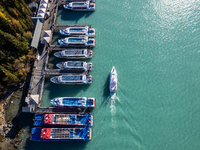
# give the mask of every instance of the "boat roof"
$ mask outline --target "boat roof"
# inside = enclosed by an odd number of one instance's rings
[[[70,81],[79,80],[83,80],[83,75],[79,75],[77,76],[60,76],[59,79],[61,79],[63,81]]]
[[[80,43],[84,43],[88,40],[84,38],[68,38],[68,42],[70,42],[75,43],[73,42]]]
[[[85,2],[74,2],[73,1],[72,6],[85,6],[89,3]]]
[[[88,123],[91,119],[91,114],[77,115],[79,114],[44,114],[44,116],[42,120],[44,120],[44,124],[57,125],[61,124],[64,125],[75,125],[73,124],[82,125],[89,125]]]
[[[67,66],[72,67],[83,67],[84,63],[85,62],[65,62],[64,64],[67,68]]]
[[[84,55],[85,50],[66,50],[61,52],[64,53],[66,55]]]

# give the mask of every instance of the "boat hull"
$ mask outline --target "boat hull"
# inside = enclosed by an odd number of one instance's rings
[[[91,84],[92,82],[92,77],[93,76],[89,75],[85,77],[89,80],[84,81],[80,81],[76,80],[73,81],[59,82],[58,79],[59,76],[52,77],[50,80],[52,83],[59,84],[73,85],[86,84]],[[76,77],[75,75],[74,77]]]
[[[78,97],[59,97],[55,98],[51,100],[51,104],[56,107],[62,107],[77,108],[95,108],[96,106],[96,99],[94,98]],[[79,101],[82,101],[82,103],[79,103]],[[64,101],[66,102],[63,102]]]
[[[87,55],[80,56],[78,55],[70,55],[62,56],[61,53],[63,51],[61,51],[54,53],[54,56],[58,58],[72,59],[88,59],[93,57],[93,52],[90,50],[88,50],[87,53]]]
[[[92,132],[91,128],[86,127],[84,128],[47,128],[35,127],[37,128],[32,128],[31,135],[31,136],[30,140],[33,141],[87,141],[91,140],[92,135],[91,137]],[[73,137],[73,134],[69,133],[70,130],[80,130],[81,133],[82,131],[82,135],[76,136]],[[55,134],[58,134],[56,135],[53,133],[52,135],[51,132],[47,132],[53,129],[53,130],[57,130],[61,132]],[[63,134],[64,136],[66,135],[66,137],[59,138],[59,134]],[[49,137],[54,137],[57,136],[57,138],[51,138]],[[65,132],[66,131],[68,130],[68,133],[66,134]],[[44,133],[45,131],[44,130],[48,131],[45,133]],[[62,132],[63,129],[64,132]],[[71,135],[67,135],[68,134],[70,134]]]
[[[81,114],[83,115],[77,114],[36,114],[35,116],[34,123],[33,125],[37,126],[41,126],[58,127],[86,127],[84,126],[91,127],[93,124],[93,116],[90,114]]]

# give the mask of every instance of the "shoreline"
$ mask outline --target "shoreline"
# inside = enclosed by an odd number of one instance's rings
[[[1,116],[0,125],[0,149],[2,150],[6,150],[19,149],[20,145],[21,145],[22,139],[20,139],[20,136],[23,132],[24,134],[24,129],[22,125],[21,124],[21,118],[17,117],[21,115],[22,106],[25,105],[25,95],[27,94],[30,81],[31,77],[32,69],[34,60],[33,62],[28,63],[30,69],[27,74],[27,75],[23,81],[21,82],[20,82],[19,86],[9,89],[5,92],[7,92],[4,97],[1,101],[0,106],[0,118]]]

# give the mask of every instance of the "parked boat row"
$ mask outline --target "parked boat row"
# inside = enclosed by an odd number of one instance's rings
[[[69,27],[65,29],[61,30],[60,31],[61,34],[67,36],[78,36],[78,37],[82,36],[95,37],[96,33],[95,34],[95,30],[94,28],[90,28],[87,26],[83,27]]]
[[[96,9],[96,7],[94,3],[91,3],[88,1],[84,2],[70,2],[69,4],[63,5],[64,8],[69,10],[80,11],[95,11]]]
[[[92,129],[90,128],[93,124],[93,116],[90,114],[63,114],[50,113],[46,114],[36,114],[34,121],[35,128],[32,128],[31,135],[31,140],[36,141],[87,141],[91,140]],[[60,31],[61,35],[69,36],[58,40],[58,43],[64,47],[95,47],[95,39],[87,37],[96,37],[95,29],[87,27],[69,27]],[[76,108],[96,108],[96,98],[80,97],[57,97],[51,100],[51,105],[55,107]],[[50,81],[57,84],[92,84],[92,75],[81,75],[67,74],[69,75],[56,76],[51,78]],[[65,50],[56,52],[54,56],[58,58],[73,59],[84,59],[93,57],[93,51],[86,49],[73,49],[69,50]],[[64,61],[57,64],[56,66],[61,69],[72,70],[82,70],[86,71],[88,70],[92,70],[92,63],[88,63],[80,61]],[[88,1],[84,2],[72,2],[63,6],[65,9],[79,11],[95,11],[96,9],[95,4]]]

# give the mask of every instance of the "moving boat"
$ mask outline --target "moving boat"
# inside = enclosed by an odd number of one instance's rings
[[[93,116],[90,114],[37,114],[35,115],[34,124],[36,126],[87,126],[91,127],[93,124]]]
[[[55,98],[51,100],[51,104],[54,106],[61,107],[66,107],[81,108],[95,108],[96,106],[96,100],[95,98],[79,97],[58,97],[56,98]]]
[[[92,82],[92,76],[90,75],[63,75],[61,76],[56,76],[51,78],[50,81],[57,84],[91,84]]]
[[[110,78],[110,84],[109,88],[111,93],[115,93],[117,89],[117,73],[115,68],[114,65],[111,71]]]
[[[60,45],[67,46],[86,46],[95,47],[95,40],[92,38],[87,39],[89,38],[87,37],[69,37],[62,39],[58,40],[58,42]]]
[[[90,28],[87,26],[83,27],[69,27],[65,29],[61,30],[60,29],[60,33],[63,35],[70,36],[82,36],[95,37],[95,30],[94,28]]]
[[[89,58],[93,57],[93,53],[92,50],[83,49],[79,50],[77,49],[73,49],[75,50],[67,50],[59,51],[55,53],[54,52],[54,56],[60,58],[75,59],[82,59]]]
[[[35,127],[37,128],[32,128],[31,136],[30,140],[35,141],[87,141],[91,140],[91,129],[89,127],[79,128],[47,128]]]
[[[88,1],[84,2],[70,2],[69,4],[63,5],[64,8],[69,10],[80,11],[95,11],[96,9],[96,7],[94,3],[91,3]]]
[[[65,62],[61,62],[56,65],[56,66],[61,69],[65,69],[80,70],[92,70],[92,63],[88,63],[79,61],[67,61]]]

